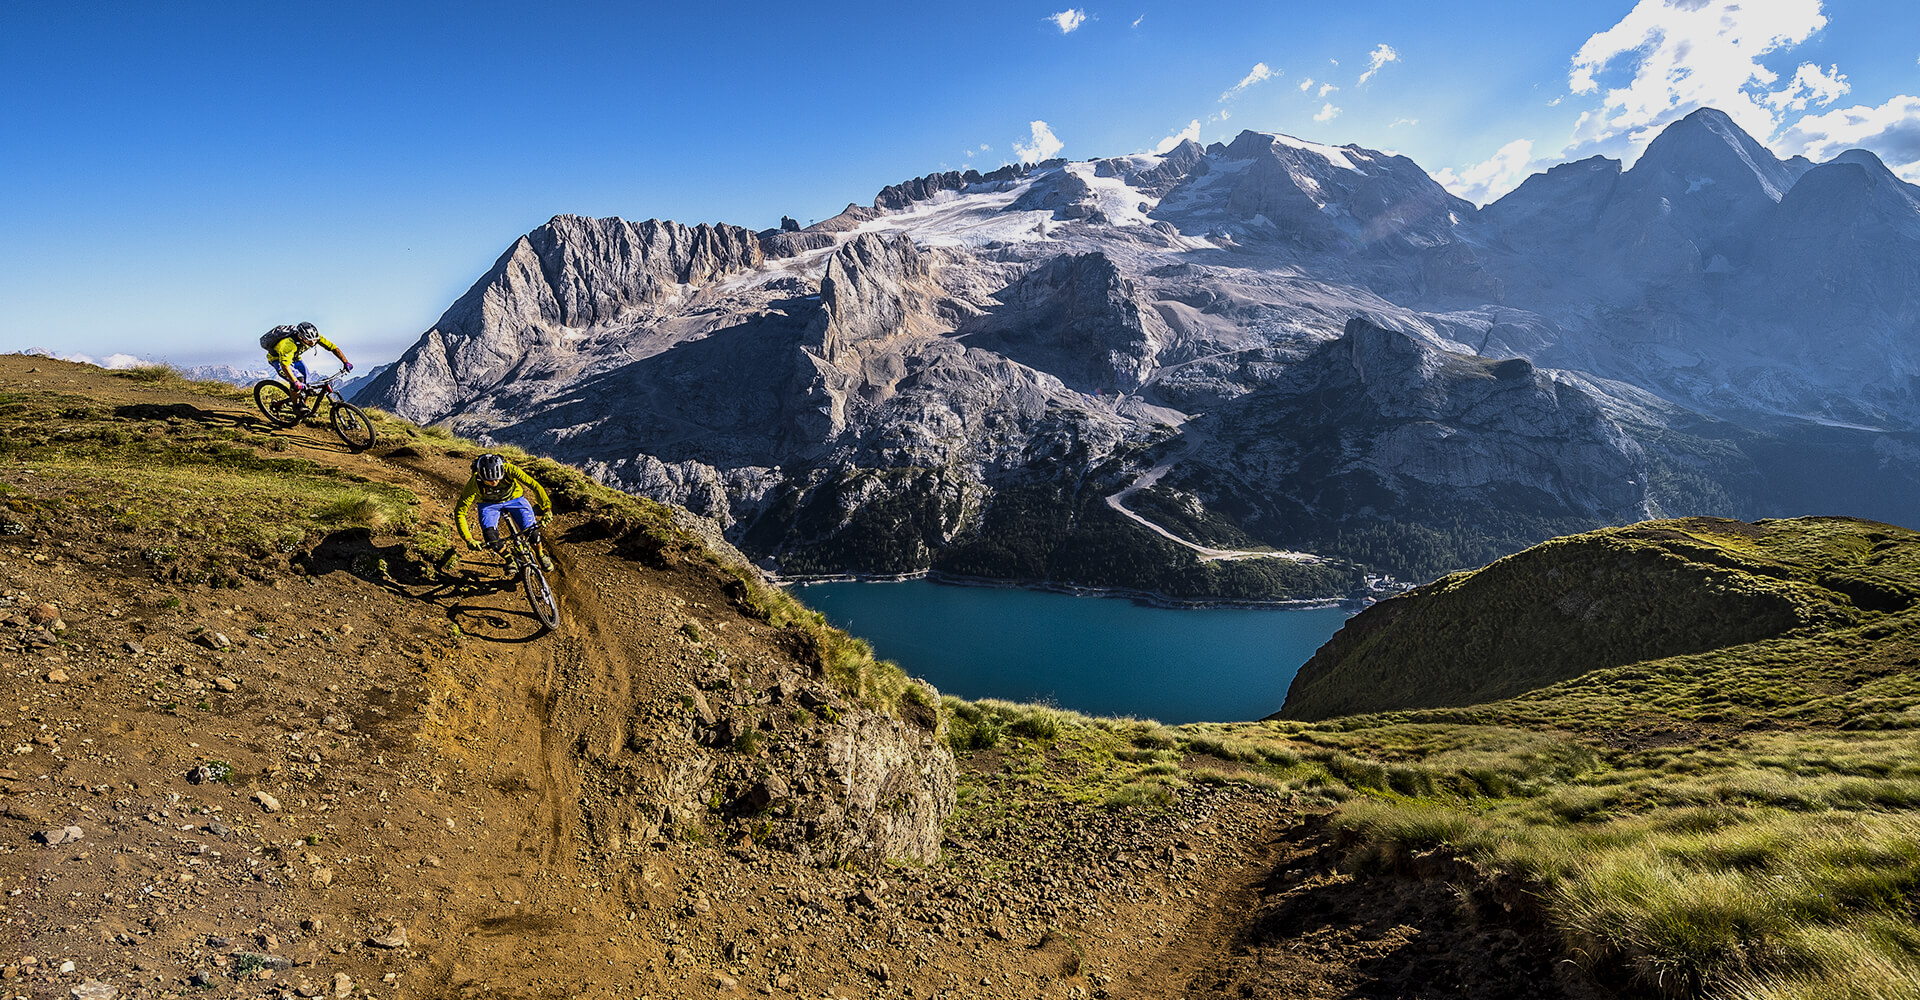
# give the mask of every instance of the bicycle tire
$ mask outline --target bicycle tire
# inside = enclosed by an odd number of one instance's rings
[[[290,427],[300,423],[301,415],[293,404],[291,391],[285,384],[277,380],[268,379],[257,382],[253,388],[253,394],[257,407],[268,422],[279,427]]]
[[[521,572],[522,584],[536,617],[548,630],[559,627],[560,617],[557,601],[530,545],[521,542],[522,567]]]
[[[330,422],[337,435],[353,449],[357,451],[371,447],[375,440],[376,433],[370,419],[364,411],[349,403],[335,402],[330,414]]]

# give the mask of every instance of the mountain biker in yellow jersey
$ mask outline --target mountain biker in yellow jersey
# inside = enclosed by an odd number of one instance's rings
[[[344,371],[352,372],[354,366],[337,346],[319,334],[315,325],[308,321],[293,325],[278,326],[261,337],[260,343],[267,351],[268,361],[273,370],[286,380],[291,390],[293,403],[300,407],[309,374],[301,355],[317,344],[332,352],[340,361]]]
[[[543,486],[531,476],[498,454],[486,453],[476,458],[472,464],[472,473],[461,495],[455,516],[458,529],[471,551],[479,548],[467,524],[466,513],[478,504],[477,517],[489,550],[498,551],[506,544],[499,537],[498,523],[503,512],[511,513],[522,532],[532,530],[537,522],[551,516],[551,502]],[[543,571],[552,572],[554,567],[542,538],[535,536],[535,546]],[[528,493],[532,494],[533,502],[529,504]]]

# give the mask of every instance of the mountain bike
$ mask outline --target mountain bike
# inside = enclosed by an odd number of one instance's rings
[[[280,427],[292,427],[308,416],[317,416],[322,402],[329,405],[328,421],[337,435],[354,450],[364,450],[374,443],[376,434],[371,420],[363,410],[347,402],[332,382],[345,372],[338,372],[325,378],[309,382],[302,404],[295,405],[289,386],[277,379],[262,380],[254,385],[253,396],[260,411],[270,423]]]
[[[558,604],[539,559],[541,548],[541,528],[537,523],[530,529],[520,529],[515,518],[510,515],[500,518],[501,538],[509,560],[510,573],[518,576],[534,613],[545,628],[552,629],[559,627],[560,613]]]

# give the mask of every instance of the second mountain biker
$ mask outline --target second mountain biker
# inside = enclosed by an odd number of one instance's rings
[[[339,359],[344,371],[351,372],[354,367],[339,347],[321,335],[312,322],[302,322],[297,324],[278,326],[260,338],[261,346],[266,349],[269,365],[286,380],[291,390],[294,405],[301,406],[309,374],[301,355],[317,344],[332,352]]]
[[[538,481],[498,454],[486,452],[472,462],[472,474],[462,493],[455,516],[459,531],[471,550],[479,548],[465,518],[468,511],[478,505],[477,517],[488,548],[498,550],[501,546],[498,524],[503,513],[512,515],[523,532],[533,529],[538,520],[551,516],[551,504],[548,494]],[[551,573],[553,565],[543,540],[535,536],[541,568]]]

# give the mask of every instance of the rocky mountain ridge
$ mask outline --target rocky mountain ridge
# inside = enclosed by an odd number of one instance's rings
[[[1862,150],[1823,164],[1778,159],[1717,112],[1701,111],[1670,126],[1631,170],[1603,158],[1555,167],[1481,210],[1449,194],[1406,157],[1249,131],[1228,144],[1183,144],[1165,154],[927,175],[812,227],[766,231],[560,216],[520,241],[360,398],[402,414],[568,458],[605,480],[709,515],[743,548],[785,573],[924,571],[1148,591],[1183,599],[1338,594],[1364,569],[1417,578],[1480,562],[1553,534],[1658,514],[1772,515],[1815,506],[1899,521],[1920,517],[1909,488],[1920,476],[1920,404],[1912,394],[1920,279],[1920,193]],[[1162,469],[1137,496],[1159,524],[1198,544],[1318,551],[1354,573],[1275,576],[1257,560],[1201,574],[1177,545],[1162,551],[1102,501]],[[1358,379],[1334,378],[1320,346],[1337,339],[1384,344],[1377,330],[1405,339]],[[1810,475],[1809,456],[1830,456],[1841,476]]]

